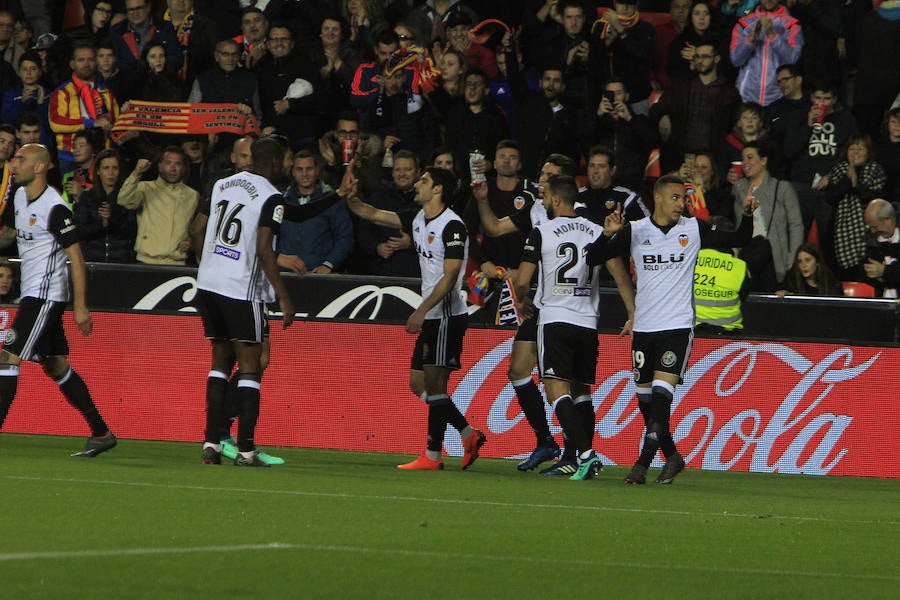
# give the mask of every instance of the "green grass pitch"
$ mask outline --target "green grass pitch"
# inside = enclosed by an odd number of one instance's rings
[[[897,549],[900,538],[900,480],[791,476],[687,470],[669,487],[649,483],[644,486],[623,486],[624,467],[606,467],[597,479],[579,482],[518,472],[513,461],[480,459],[467,473],[459,470],[459,458],[446,458],[444,472],[404,472],[394,468],[406,456],[295,449],[269,449],[289,462],[270,469],[238,469],[229,464],[211,466],[200,463],[200,445],[122,440],[116,449],[93,460],[68,457],[82,447],[82,438],[0,435],[0,481],[4,512],[0,525],[0,598],[260,598],[818,598],[900,598]]]

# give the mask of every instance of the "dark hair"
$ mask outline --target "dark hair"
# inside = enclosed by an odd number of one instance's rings
[[[78,131],[73,136],[73,142],[78,139],[85,139],[96,154],[98,152],[104,148],[106,140],[105,132],[100,128],[91,128]]]
[[[277,139],[268,136],[257,139],[251,144],[251,152],[253,164],[255,172],[264,171],[283,161],[285,152],[290,150],[285,148],[282,142]]]
[[[851,145],[858,144],[863,145],[867,153],[866,162],[872,161],[875,156],[875,151],[871,137],[867,134],[861,133],[857,133],[848,137],[840,152],[839,160],[848,160],[848,151]]]
[[[574,207],[578,197],[578,186],[574,178],[566,175],[553,175],[548,178],[547,184],[547,188],[552,194],[557,195],[568,205]]]
[[[28,50],[21,55],[18,61],[18,66],[21,70],[22,63],[25,61],[34,62],[43,72],[43,62],[38,52],[34,50]]]
[[[180,145],[169,145],[161,150],[156,160],[157,164],[161,163],[167,153],[174,153],[180,156],[186,168],[190,166],[190,160],[187,154]]]
[[[81,43],[76,45],[82,47],[90,47],[95,50],[95,54],[100,49],[104,49],[111,50],[115,55],[116,50],[112,43],[109,39],[104,39],[98,43],[94,46],[85,43]],[[74,47],[73,49],[73,57],[74,55]]]
[[[396,44],[399,46],[399,36],[392,29],[384,28],[377,32],[376,33],[373,40],[373,47],[379,44],[389,45]]]
[[[757,141],[745,143],[743,150],[751,149],[755,149],[760,159],[766,158],[770,155],[766,144]]]
[[[399,150],[393,153],[393,157],[395,162],[399,159],[406,159],[413,160],[416,167],[418,167],[418,159],[415,153],[409,150]]]
[[[14,127],[8,124],[0,124],[0,132],[5,133],[12,135],[15,140],[16,137],[16,131]]]
[[[797,258],[801,252],[809,254],[816,259],[817,267],[813,277],[816,284],[816,295],[823,296],[843,296],[841,286],[825,262],[819,248],[813,243],[807,242],[800,245],[795,254],[793,263],[786,273],[783,287],[789,291],[802,294],[806,289],[806,283],[797,264]]]
[[[837,99],[839,96],[839,92],[838,85],[834,81],[827,79],[821,79],[814,81],[810,89],[812,93],[819,91],[830,93]]]
[[[140,63],[142,68],[148,73],[151,71],[148,63],[148,57],[150,50],[156,47],[161,47],[164,51],[165,60],[164,67],[164,72],[170,68],[170,62],[168,59],[168,55],[166,52],[166,47],[162,42],[150,40],[145,46],[141,53]]]
[[[615,167],[615,157],[613,151],[605,145],[596,145],[591,147],[588,154],[588,163],[592,157],[596,155],[603,155],[607,156],[609,165],[611,169]]]
[[[111,158],[117,161],[119,168],[119,175],[114,188],[113,195],[118,190],[125,177],[124,159],[121,153],[115,148],[108,148],[100,151],[95,157],[94,162],[95,168],[98,172],[95,176],[95,184],[92,190],[92,195],[96,197],[98,204],[109,200],[109,196],[107,195],[103,185],[100,184],[99,175],[99,169],[103,160],[106,160]],[[116,202],[111,202],[110,205],[114,206]]]
[[[452,196],[456,188],[457,182],[455,176],[448,170],[432,166],[428,166],[425,170],[431,177],[434,186],[442,186],[442,201],[445,205],[449,205],[452,200]]]
[[[512,149],[517,151],[521,156],[521,146],[517,140],[513,139],[503,139],[498,142],[495,150],[495,154],[503,149]]]
[[[324,162],[321,156],[317,153],[308,148],[303,148],[293,153],[292,158],[293,160],[302,159],[313,159],[316,169],[320,169],[324,166]]]
[[[653,194],[661,194],[664,187],[671,184],[680,185],[684,185],[684,180],[676,174],[666,174],[657,179],[653,187]]]
[[[107,46],[115,51],[113,47],[111,42],[105,42],[97,45],[97,47],[85,42],[76,42],[72,47],[71,51],[69,55],[70,60],[74,60],[75,55],[78,50],[85,49],[89,49],[96,55],[97,48],[102,47],[107,47]]]
[[[776,74],[783,70],[787,70],[792,77],[802,76],[802,72],[797,64],[783,64],[776,69]]]
[[[628,89],[627,82],[623,78],[616,76],[612,76],[605,81],[603,85],[604,91],[608,85],[618,83],[622,84],[624,90],[627,94]]]
[[[16,129],[20,129],[23,125],[36,126],[41,126],[41,122],[40,119],[36,113],[30,111],[26,111],[21,113],[17,118],[15,124]]]
[[[342,120],[346,121],[350,121],[359,123],[360,119],[359,114],[354,110],[346,110],[338,113],[335,123]]]
[[[471,76],[476,76],[482,79],[483,83],[487,86],[489,79],[486,73],[482,69],[476,68],[469,68],[468,70],[464,69],[463,76],[463,81],[467,80]]]
[[[560,167],[560,171],[559,175],[565,175],[574,178],[577,173],[577,165],[573,159],[565,155],[557,153],[554,153],[547,156],[544,162]]]
[[[254,6],[248,6],[241,11],[241,18],[243,21],[243,17],[249,14],[255,14],[257,13],[263,15],[264,18],[266,18],[264,12],[260,9]]]
[[[735,112],[735,122],[739,121],[744,112],[751,112],[754,114],[764,123],[765,115],[765,111],[762,106],[755,102],[742,102]]]

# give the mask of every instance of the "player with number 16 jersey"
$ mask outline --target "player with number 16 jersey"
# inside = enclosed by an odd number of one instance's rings
[[[259,175],[245,171],[220,180],[214,186],[210,208],[210,219],[207,224],[197,280],[198,288],[238,300],[274,302],[275,298],[274,291],[261,268],[256,248],[258,226],[268,226],[277,234],[283,218],[283,196],[267,179]]]

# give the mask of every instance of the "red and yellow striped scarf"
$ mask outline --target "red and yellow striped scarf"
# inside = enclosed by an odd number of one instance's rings
[[[591,30],[592,35],[599,31],[600,39],[606,39],[610,32],[610,22],[612,18],[617,18],[622,26],[626,29],[633,27],[640,19],[640,13],[636,9],[632,16],[628,17],[624,17],[617,14],[615,10],[605,7],[601,7],[597,9],[599,17],[592,25]]]

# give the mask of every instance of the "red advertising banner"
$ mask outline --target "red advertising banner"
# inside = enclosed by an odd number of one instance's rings
[[[672,423],[676,442],[691,468],[766,472],[895,477],[900,472],[892,442],[900,426],[893,383],[900,380],[900,348],[714,339],[696,339],[684,385],[677,387]],[[256,438],[263,445],[411,453],[421,452],[425,443],[425,405],[408,390],[408,365],[414,339],[399,326],[301,321],[285,332],[273,322],[271,365],[263,378],[262,411]],[[94,313],[94,335],[84,339],[66,314],[66,326],[72,349],[71,362],[88,384],[107,421],[120,438],[201,441],[204,424],[205,381],[209,366],[209,350],[196,315],[176,316]],[[466,334],[463,368],[452,378],[455,402],[473,425],[484,430],[489,440],[483,456],[518,458],[531,451],[535,440],[505,376],[511,344],[510,331],[471,328]],[[643,434],[630,371],[630,340],[602,334],[597,384],[592,395],[597,414],[595,446],[606,464],[632,464]],[[36,364],[23,365],[17,396],[3,431],[87,436],[87,428]],[[449,455],[462,455],[460,437],[450,430],[444,446]],[[0,310],[0,330],[9,326],[15,310]],[[552,432],[561,432],[554,419]]]

